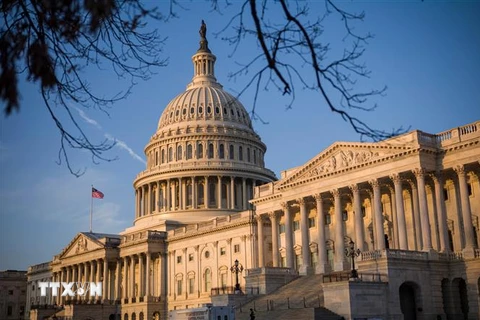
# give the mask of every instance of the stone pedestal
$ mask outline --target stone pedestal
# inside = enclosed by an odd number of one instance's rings
[[[267,294],[286,284],[290,282],[298,277],[298,273],[292,269],[286,268],[280,268],[264,267],[262,268],[248,269],[248,274],[245,278],[246,282],[246,288],[258,288],[258,294]]]

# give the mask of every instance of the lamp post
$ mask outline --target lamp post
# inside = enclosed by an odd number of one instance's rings
[[[244,268],[243,267],[239,262],[238,259],[236,259],[233,266],[230,269],[232,273],[235,273],[236,277],[235,292],[240,291],[240,286],[239,281],[238,274],[242,272]]]
[[[359,256],[361,252],[360,249],[356,249],[355,251],[355,244],[352,239],[349,243],[349,245],[346,249],[345,247],[345,254],[346,256],[351,258],[352,262],[351,278],[357,279],[358,277],[358,273],[356,269],[355,268],[355,258]]]

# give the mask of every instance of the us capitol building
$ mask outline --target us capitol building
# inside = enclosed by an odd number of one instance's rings
[[[52,261],[32,266],[28,269],[28,281],[26,319],[132,320],[169,319],[169,311],[197,308],[210,303],[235,308],[236,319],[249,319],[247,310],[254,307],[258,319],[284,318],[314,319],[321,308],[344,318],[419,319],[478,319],[480,314],[480,244],[479,235],[480,197],[480,121],[432,135],[416,130],[378,143],[336,142],[302,166],[283,171],[279,180],[264,164],[266,146],[253,129],[250,117],[241,103],[222,88],[215,78],[215,56],[209,49],[204,30],[200,29],[200,47],[193,57],[194,76],[186,91],[172,99],[161,115],[157,129],[145,147],[146,169],[138,174],[133,183],[135,191],[135,218],[132,226],[118,234],[82,232],[76,235]],[[51,296],[40,297],[38,281],[103,282],[103,297],[78,296],[74,297]],[[289,302],[303,296],[303,309],[312,309],[312,316],[301,316]],[[308,305],[307,293],[316,296],[316,305]],[[282,308],[282,293],[288,296],[288,307]],[[357,272],[351,273],[353,254]],[[235,291],[237,274],[240,289]],[[309,283],[303,293],[302,283]]]

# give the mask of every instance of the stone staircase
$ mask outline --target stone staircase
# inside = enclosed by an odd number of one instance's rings
[[[323,307],[323,291],[322,287],[323,281],[323,275],[312,275],[300,277],[269,294],[260,296],[249,302],[236,308],[236,320],[249,320],[250,309],[255,309],[256,320],[272,319],[279,320],[288,319],[335,320],[342,319],[340,316],[328,310]]]

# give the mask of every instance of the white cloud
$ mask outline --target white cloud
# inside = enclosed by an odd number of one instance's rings
[[[102,129],[101,125],[95,120],[91,118],[90,118],[86,115],[84,111],[76,107],[74,107],[77,111],[82,119],[89,124],[90,124],[98,128],[98,129]]]
[[[146,164],[145,160],[136,153],[123,141],[117,139],[113,137],[109,134],[105,134],[105,136],[106,138],[115,142],[117,147],[126,151],[135,159],[139,161],[144,164]]]

